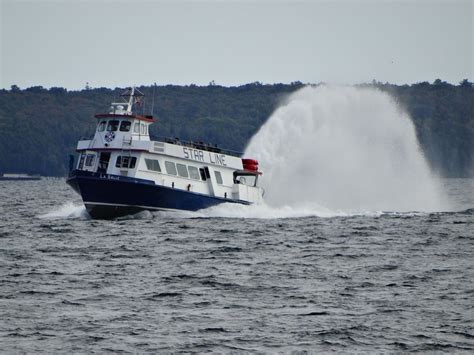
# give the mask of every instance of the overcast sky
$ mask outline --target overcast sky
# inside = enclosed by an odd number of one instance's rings
[[[208,84],[211,80],[226,86],[258,81],[266,83],[301,81],[305,83],[327,82],[345,84],[378,81],[401,84],[442,79],[455,84],[464,78],[473,79],[473,0],[431,1],[426,0],[402,1],[271,1],[267,0],[225,1],[175,1],[51,0],[0,0],[1,27],[0,86],[8,89],[13,83],[23,88],[38,85],[46,87],[61,86],[71,89],[83,89],[88,81],[91,87],[122,87],[134,84]]]

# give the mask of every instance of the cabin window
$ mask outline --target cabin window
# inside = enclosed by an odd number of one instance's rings
[[[128,132],[130,131],[131,123],[130,121],[122,121],[120,125],[120,131],[124,132]]]
[[[107,126],[107,131],[117,131],[119,125],[119,121],[117,120],[110,120]]]
[[[192,166],[188,166],[188,168],[189,174],[191,178],[196,180],[200,180],[200,176],[199,173],[198,168]]]
[[[158,160],[152,159],[145,159],[145,162],[148,170],[159,172],[161,172],[160,164],[159,164]]]
[[[173,175],[177,175],[177,172],[176,167],[174,162],[166,161],[165,162],[165,167],[168,174]]]
[[[178,175],[182,177],[188,178],[188,171],[186,165],[177,163],[179,164],[176,164],[177,168]]]
[[[141,123],[141,134],[146,134],[146,132],[145,128],[146,128],[145,124]]]
[[[206,181],[207,177],[206,176],[205,170],[202,168],[200,168],[199,171],[201,178],[204,181]]]
[[[89,154],[86,156],[85,165],[85,166],[89,166],[89,167],[93,166],[95,159],[95,155],[93,154]]]
[[[257,186],[257,176],[251,175],[242,176],[240,175],[235,175],[234,178],[234,183],[236,184],[240,184],[250,186]]]
[[[250,186],[256,186],[257,184],[257,176],[249,176],[247,180],[247,184]]]
[[[139,135],[140,131],[140,125],[137,121],[134,125],[134,133],[138,133]]]
[[[101,121],[99,125],[98,126],[98,130],[99,132],[103,132],[105,130],[106,122],[107,121]]]
[[[118,168],[123,168],[134,169],[136,165],[136,157],[124,156],[118,156],[116,161],[116,165],[114,165]]]
[[[81,170],[82,170],[84,163],[85,158],[85,154],[81,154],[78,165],[78,169]]]
[[[221,173],[218,171],[213,172],[215,173],[215,175],[217,183],[222,185],[223,183],[223,181]]]

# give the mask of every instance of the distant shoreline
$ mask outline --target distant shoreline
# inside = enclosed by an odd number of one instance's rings
[[[11,90],[0,89],[0,129],[3,135],[0,145],[0,167],[5,171],[35,172],[43,176],[66,176],[68,171],[68,156],[75,153],[76,143],[80,137],[88,136],[95,127],[96,121],[93,115],[107,106],[111,99],[118,98],[123,89],[89,88],[78,91],[69,91],[65,88],[55,87],[47,89],[37,85],[23,90],[13,85]],[[156,136],[179,137],[184,140],[195,139],[206,142],[212,142],[224,148],[243,152],[248,142],[277,108],[284,104],[287,96],[307,85],[297,81],[289,84],[264,84],[256,82],[234,87],[224,87],[211,82],[208,86],[186,85],[142,86],[138,88],[147,96],[142,110],[148,114],[152,109],[158,120],[156,124],[149,133]],[[369,84],[353,85],[362,88],[373,88],[389,93],[403,110],[409,114],[415,127],[420,147],[433,172],[442,177],[474,177],[474,127],[472,114],[474,107],[474,92],[473,83],[466,79],[455,86],[437,78],[433,83],[423,82],[410,85],[397,85],[373,81]]]

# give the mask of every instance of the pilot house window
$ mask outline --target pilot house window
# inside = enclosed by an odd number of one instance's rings
[[[120,131],[123,132],[129,132],[131,127],[131,122],[129,121],[122,121],[120,125]]]
[[[105,130],[106,122],[107,121],[101,121],[98,127],[98,131],[101,132],[103,132]]]
[[[117,131],[119,125],[119,121],[117,120],[113,120],[109,121],[109,122],[107,126],[107,131]]]

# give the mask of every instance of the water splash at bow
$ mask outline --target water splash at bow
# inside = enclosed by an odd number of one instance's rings
[[[78,205],[71,202],[67,202],[61,206],[47,213],[38,216],[39,218],[46,219],[88,219],[89,217],[87,213],[84,205],[80,204]]]

